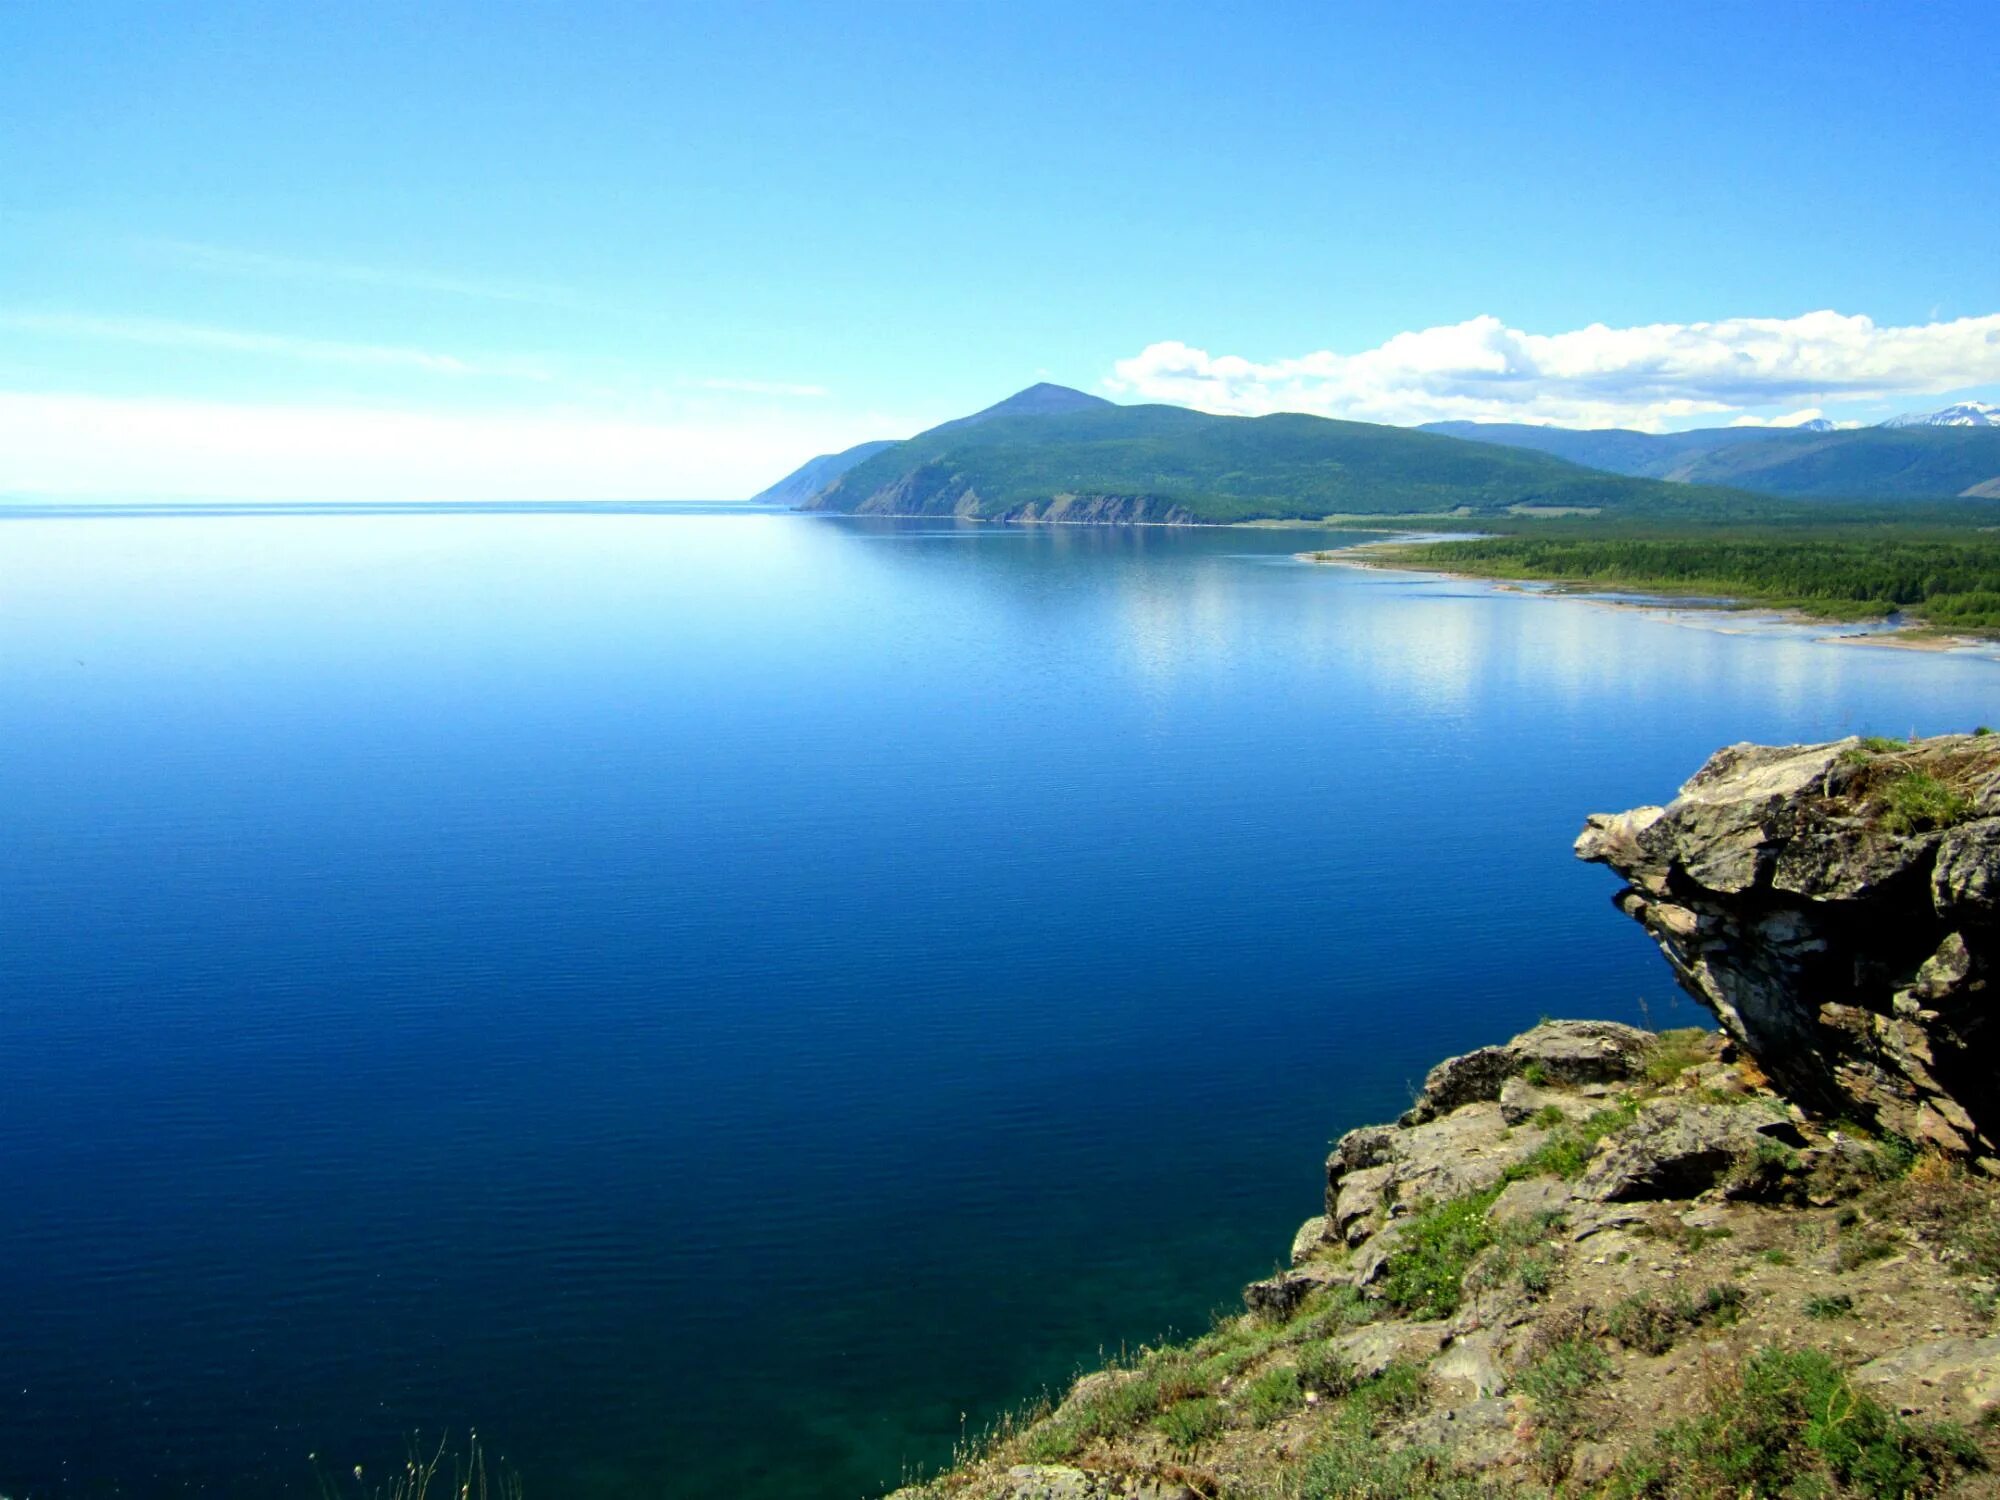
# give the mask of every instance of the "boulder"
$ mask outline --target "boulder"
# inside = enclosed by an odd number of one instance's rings
[[[1317,1215],[1305,1221],[1294,1236],[1290,1254],[1291,1263],[1296,1267],[1321,1256],[1331,1247],[1339,1243],[1334,1235],[1332,1221],[1327,1215]]]
[[[1306,1299],[1315,1293],[1347,1279],[1346,1271],[1323,1263],[1311,1263],[1247,1285],[1242,1291],[1246,1309],[1257,1315],[1280,1319],[1289,1318]]]
[[[1636,1028],[1606,1021],[1546,1021],[1502,1046],[1490,1046],[1444,1061],[1432,1069],[1417,1100],[1400,1122],[1406,1126],[1430,1122],[1472,1103],[1498,1100],[1509,1079],[1524,1079],[1532,1085],[1584,1086],[1628,1080],[1641,1072],[1652,1035]]]
[[[1854,1372],[1852,1380],[1857,1387],[1907,1415],[1918,1415],[1970,1423],[2000,1409],[2000,1337],[1942,1339],[1901,1349],[1867,1363]]]
[[[1368,1379],[1378,1375],[1399,1361],[1427,1364],[1442,1348],[1448,1336],[1446,1324],[1439,1322],[1385,1322],[1364,1327],[1331,1340],[1336,1352],[1352,1369],[1358,1379]]]
[[[1792,1123],[1748,1106],[1692,1104],[1678,1099],[1665,1099],[1645,1105],[1634,1123],[1605,1142],[1577,1185],[1577,1197],[1602,1203],[1692,1198],[1716,1186],[1754,1159],[1761,1145],[1803,1143]]]
[[[1469,1400],[1503,1394],[1508,1383],[1496,1336],[1489,1331],[1478,1331],[1457,1338],[1431,1365],[1430,1373],[1433,1380],[1443,1385],[1457,1387]]]

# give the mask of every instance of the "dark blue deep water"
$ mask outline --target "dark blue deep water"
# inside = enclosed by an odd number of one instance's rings
[[[1641,934],[1609,906],[1613,880],[1567,853],[1584,813],[1659,799],[1723,742],[1941,730],[2000,716],[1994,661],[1813,644],[1807,631],[1731,634],[1650,615],[1291,561],[1313,539],[1277,532],[980,528],[690,512],[6,519],[0,531],[0,1492],[18,1497],[311,1494],[310,1455],[383,1473],[409,1430],[478,1427],[541,1497],[855,1497],[947,1452],[958,1432],[1124,1342],[1197,1327],[1279,1257],[1316,1200],[1328,1139],[1399,1109],[1430,1062],[1555,1013],[1691,1021]]]

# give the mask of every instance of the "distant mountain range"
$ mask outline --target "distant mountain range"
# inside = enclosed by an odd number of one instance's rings
[[[1411,429],[1287,414],[1254,418],[1219,416],[1163,405],[1125,406],[1046,382],[904,441],[876,441],[814,459],[756,496],[755,500],[844,513],[1108,522],[1318,519],[1328,515],[1597,513],[1686,518],[1771,513],[1769,499],[1933,500],[1964,496],[2000,498],[2000,409],[1972,401],[1872,428],[1836,430],[1823,421],[1786,428],[1718,428],[1668,434],[1456,422]]]
[[[1621,429],[1580,430],[1515,424],[1456,422],[1428,424],[1423,431],[1475,441],[1536,451],[1613,473],[1685,483],[1726,486],[1786,497],[1897,500],[2000,496],[2000,424],[1976,426],[1948,415],[1969,410],[1992,413],[1978,402],[1874,427],[1836,430],[1818,426],[1718,428],[1657,435]]]
[[[1976,401],[1965,401],[1928,413],[1907,414],[1890,419],[1880,425],[1891,428],[1916,427],[2000,427],[2000,406]]]
[[[1211,415],[1166,405],[1121,406],[1061,386],[1037,385],[967,418],[948,422],[856,461],[801,504],[807,509],[882,515],[945,515],[1001,520],[1132,522],[1196,522],[1318,518],[1333,514],[1463,514],[1694,511],[1730,502],[1731,497],[1687,486],[1587,471],[1558,459],[1490,444],[1468,443],[1402,428],[1285,414],[1254,418]]]

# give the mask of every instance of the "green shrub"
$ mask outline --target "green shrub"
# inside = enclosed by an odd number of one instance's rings
[[[1847,1316],[1852,1313],[1854,1304],[1851,1295],[1843,1294],[1814,1295],[1807,1298],[1803,1308],[1808,1316],[1815,1319],[1824,1320]]]
[[[1352,1363],[1329,1343],[1313,1343],[1300,1350],[1297,1367],[1297,1380],[1303,1390],[1315,1392],[1324,1397],[1336,1399],[1346,1396],[1357,1386],[1358,1378]]]
[[[1244,1388],[1242,1400],[1244,1413],[1251,1425],[1262,1428],[1279,1419],[1299,1407],[1303,1402],[1302,1382],[1298,1370],[1287,1367],[1280,1367],[1263,1371]]]
[[[1527,1294],[1536,1299],[1546,1296],[1554,1282],[1554,1261],[1545,1251],[1535,1251],[1522,1255],[1516,1273],[1520,1285]]]
[[[1209,1396],[1179,1402],[1169,1407],[1155,1419],[1155,1425],[1166,1437],[1171,1446],[1180,1451],[1194,1450],[1226,1426],[1226,1414],[1220,1403]]]
[[[1578,1445],[1589,1436],[1591,1428],[1583,1398],[1608,1371],[1609,1361],[1592,1340],[1579,1330],[1558,1338],[1544,1348],[1515,1378],[1516,1389],[1528,1399],[1534,1413],[1536,1467],[1550,1480],[1562,1479]]]
[[[1893,1255],[1899,1247],[1896,1239],[1881,1229],[1868,1228],[1851,1231],[1841,1237],[1834,1256],[1835,1271],[1845,1273]]]
[[[1357,1383],[1350,1394],[1348,1404],[1350,1410],[1371,1423],[1377,1424],[1398,1419],[1414,1412],[1423,1404],[1427,1375],[1424,1366],[1408,1360],[1395,1360],[1376,1375]]]
[[[1884,808],[1883,825],[1892,832],[1905,833],[1950,827],[1971,817],[1975,809],[1971,800],[1927,772],[1912,769],[1889,782],[1882,792]]]
[[[1638,1115],[1637,1100],[1626,1100],[1597,1111],[1580,1123],[1563,1123],[1552,1130],[1547,1140],[1526,1160],[1510,1168],[1502,1177],[1505,1182],[1552,1175],[1571,1180],[1581,1176],[1600,1141],[1633,1122]]]
[[[1745,1297],[1741,1289],[1724,1283],[1710,1286],[1698,1299],[1682,1291],[1669,1298],[1634,1293],[1613,1306],[1602,1318],[1602,1331],[1623,1345],[1654,1356],[1667,1352],[1687,1329],[1705,1325],[1727,1326],[1739,1320]]]
[[[1397,1312],[1421,1318],[1443,1318],[1456,1312],[1462,1301],[1464,1276],[1474,1258],[1494,1241],[1494,1231],[1484,1215],[1500,1190],[1493,1188],[1428,1207],[1408,1221],[1386,1263],[1383,1285],[1384,1298]]]

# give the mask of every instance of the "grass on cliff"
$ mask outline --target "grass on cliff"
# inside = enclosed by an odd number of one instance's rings
[[[1971,800],[1928,772],[1912,770],[1889,782],[1883,793],[1885,808],[1883,823],[1890,832],[1903,833],[1948,828],[1971,817],[1975,809]]]
[[[1503,1183],[1538,1176],[1555,1176],[1571,1180],[1581,1176],[1600,1142],[1633,1122],[1637,1117],[1639,1102],[1636,1098],[1628,1098],[1594,1112],[1583,1121],[1572,1123],[1565,1119],[1553,1125],[1548,1138],[1533,1155],[1504,1174]]]
[[[1610,1370],[1610,1361],[1584,1328],[1574,1325],[1550,1330],[1535,1358],[1515,1377],[1515,1387],[1528,1400],[1534,1423],[1533,1461],[1537,1470],[1547,1481],[1558,1482],[1565,1478],[1578,1447],[1596,1432],[1585,1398]]]
[[[1699,1414],[1671,1424],[1619,1467],[1608,1493],[1620,1500],[1707,1500],[1712,1496],[1854,1494],[1885,1500],[1936,1492],[1956,1471],[1984,1467],[1980,1451],[1962,1430],[1945,1424],[1911,1423],[1855,1389],[1840,1366],[1824,1352],[1766,1347],[1710,1386]]]
[[[1839,756],[1842,764],[1859,773],[1849,790],[1890,833],[1905,834],[1949,828],[1974,816],[1978,805],[1954,779],[1970,784],[1991,772],[1991,757],[1979,755],[1953,757],[1925,766],[1912,766],[1907,759],[1909,744],[1873,736],[1864,738]]]
[[[1475,1258],[1495,1242],[1496,1231],[1485,1215],[1502,1190],[1497,1186],[1430,1206],[1406,1221],[1396,1246],[1387,1259],[1382,1280],[1382,1297],[1398,1314],[1423,1319],[1444,1318],[1456,1313],[1463,1299],[1465,1275]]]
[[[1190,1341],[1143,1349],[1090,1378],[1057,1407],[1045,1401],[1006,1418],[954,1457],[958,1465],[1003,1452],[1022,1462],[1045,1463],[1069,1461],[1097,1445],[1121,1442],[1150,1427],[1178,1451],[1194,1451],[1233,1421],[1254,1427],[1267,1425],[1303,1403],[1307,1392],[1326,1399],[1375,1399],[1380,1388],[1357,1377],[1326,1341],[1372,1316],[1352,1287],[1343,1286],[1308,1298],[1287,1320],[1267,1321],[1247,1314],[1223,1319],[1212,1332]],[[1291,1357],[1289,1363],[1265,1368],[1233,1394],[1228,1409],[1213,1398],[1231,1381],[1274,1355]]]

